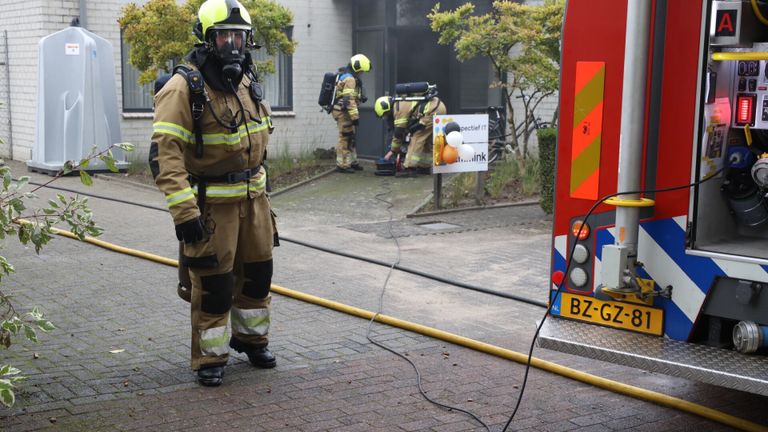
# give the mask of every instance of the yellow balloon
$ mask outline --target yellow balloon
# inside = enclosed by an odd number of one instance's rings
[[[435,135],[433,153],[433,165],[438,166],[444,163],[441,157],[443,149],[445,146],[445,135],[441,132]]]

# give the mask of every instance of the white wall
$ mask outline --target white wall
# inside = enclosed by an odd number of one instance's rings
[[[71,18],[77,15],[78,5],[76,1],[30,0],[4,0],[0,17],[0,29],[8,30],[8,47],[9,65],[0,67],[6,67],[10,78],[10,107],[4,106],[0,109],[9,110],[13,125],[13,135],[6,139],[13,144],[13,159],[26,160],[31,157],[31,149],[34,141],[36,121],[38,58],[38,42],[43,37],[68,26]],[[5,145],[2,157],[9,157],[9,146]],[[7,123],[2,123],[0,129],[5,130],[4,136],[8,135]]]
[[[270,144],[272,154],[282,154],[285,150],[295,154],[318,148],[329,148],[335,145],[337,132],[336,125],[331,116],[321,111],[317,101],[323,74],[336,69],[347,64],[352,54],[352,9],[350,0],[276,0],[281,4],[294,12],[293,39],[299,43],[293,57],[293,103],[295,116],[275,118],[276,129]]]
[[[333,71],[347,63],[352,54],[351,0],[276,0],[294,12],[294,24],[293,39],[299,43],[293,57],[293,111],[285,113],[275,113],[276,130],[272,138],[271,154],[280,154],[285,151],[295,154],[320,147],[329,148],[335,144],[336,127],[329,115],[321,112],[316,100],[324,71]],[[30,160],[34,138],[37,98],[38,43],[41,38],[68,26],[72,18],[80,14],[78,0],[3,0],[3,12],[0,16],[0,29],[9,29],[9,66],[11,85],[11,112],[13,123],[13,158],[17,160]],[[108,40],[113,46],[119,109],[122,109],[122,83],[120,33],[117,19],[123,6],[132,0],[86,0],[86,17],[85,28]],[[137,151],[129,158],[145,161],[152,131],[152,113],[123,113],[121,117],[122,140],[136,145]],[[0,157],[9,157],[8,145],[0,146]],[[0,131],[6,132],[7,125],[4,121],[0,126]],[[148,0],[133,0],[140,5]]]

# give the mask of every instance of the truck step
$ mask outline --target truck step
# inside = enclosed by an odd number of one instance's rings
[[[678,341],[663,337],[652,336],[554,317],[548,317],[541,329],[537,342],[539,347],[669,375],[703,382],[753,393],[768,396],[768,357],[764,355],[745,355],[734,351]]]

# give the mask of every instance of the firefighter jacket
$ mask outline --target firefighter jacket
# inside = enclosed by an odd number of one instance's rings
[[[152,140],[149,158],[157,186],[164,194],[175,225],[201,216],[198,200],[202,181],[205,203],[236,202],[265,193],[266,173],[262,166],[269,135],[272,131],[270,106],[264,100],[257,105],[249,94],[250,79],[244,75],[237,92],[238,103],[235,94],[214,90],[206,82],[205,89],[208,98],[200,122],[203,145],[203,156],[199,158],[195,154],[196,140],[191,108],[189,87],[182,74],[175,74],[155,97],[155,109]],[[240,102],[245,114],[245,122],[240,121]],[[220,120],[231,128],[221,125],[213,114]]]
[[[362,85],[358,77],[348,72],[340,74],[336,88],[335,99],[337,102],[334,106],[334,110],[346,110],[351,120],[359,120],[359,114],[358,107],[360,99],[362,95]]]
[[[434,114],[446,114],[446,108],[442,101],[436,96],[426,101],[395,101],[393,112],[394,134],[391,145],[391,149],[397,149],[403,145],[406,137],[416,125],[420,125],[424,128],[431,128]]]

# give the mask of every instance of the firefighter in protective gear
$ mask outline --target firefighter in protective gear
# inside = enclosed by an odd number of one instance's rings
[[[246,46],[251,37],[251,19],[246,9],[237,0],[207,0],[200,8],[194,30],[201,42],[187,57],[190,64],[186,72],[174,74],[155,97],[155,114],[149,158],[156,184],[164,194],[173,219],[177,238],[184,243],[182,261],[188,266],[191,283],[191,321],[192,325],[191,364],[201,384],[211,386],[221,384],[230,347],[246,354],[254,366],[268,368],[276,366],[276,360],[267,347],[270,322],[270,288],[272,273],[272,250],[276,236],[276,226],[266,191],[266,172],[262,165],[272,127],[269,104],[259,99],[260,92]],[[200,83],[200,74],[204,83],[205,103],[193,103],[194,82]],[[231,319],[231,337],[227,326]]]
[[[396,174],[396,177],[412,177],[418,174],[431,174],[432,157],[432,150],[433,116],[446,114],[447,110],[443,103],[437,96],[425,97],[423,101],[413,100],[398,100],[389,96],[384,96],[377,99],[374,105],[374,110],[377,116],[386,120],[390,128],[394,129],[392,142],[390,147],[393,154],[399,154],[409,134],[410,140],[403,165],[404,169]]]
[[[351,57],[350,62],[347,66],[339,70],[340,74],[337,81],[335,97],[335,103],[331,112],[339,131],[339,137],[336,147],[336,170],[345,173],[353,173],[357,170],[362,170],[362,166],[358,163],[357,158],[355,137],[357,126],[359,122],[359,112],[358,107],[360,103],[365,103],[366,99],[363,92],[362,83],[359,77],[361,73],[370,71],[371,63],[367,56],[359,53]]]

